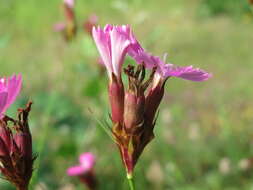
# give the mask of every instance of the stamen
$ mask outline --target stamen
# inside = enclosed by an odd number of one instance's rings
[[[143,90],[146,90],[147,88],[153,80],[154,76],[155,73],[157,68],[155,66],[152,70],[152,74],[151,72],[149,79],[145,82],[144,82],[142,86]]]
[[[135,72],[135,67],[130,65],[126,66],[128,67],[124,69],[125,74],[128,75],[128,85],[129,89],[131,89],[137,92],[140,90],[143,91],[145,91],[148,87],[152,81],[155,73],[156,72],[156,68],[157,67],[153,68],[152,72],[147,80],[148,81],[143,82],[145,78],[146,72],[145,68],[144,63],[140,65],[138,65]]]
[[[145,74],[145,70],[144,63],[142,65],[142,72],[140,78],[140,82],[142,83],[145,78],[146,72]]]
[[[138,65],[137,70],[136,68],[136,72],[134,76],[136,78],[138,78],[140,73],[141,73],[142,69],[143,69],[142,66],[143,65]]]

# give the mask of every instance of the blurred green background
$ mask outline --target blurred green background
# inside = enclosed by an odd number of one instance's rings
[[[148,51],[158,55],[168,52],[170,62],[180,66],[193,65],[213,73],[213,78],[203,83],[196,83],[174,78],[168,80],[166,95],[161,106],[159,117],[155,130],[156,137],[145,150],[138,164],[135,173],[137,190],[170,190],[253,190],[253,89],[252,85],[253,67],[253,23],[252,10],[246,0],[106,0],[77,0],[75,8],[79,25],[92,13],[98,14],[100,26],[107,23],[118,24],[130,24],[140,42]],[[21,73],[24,79],[23,90],[15,104],[7,112],[13,117],[17,108],[24,105],[29,99],[34,102],[30,123],[34,141],[34,152],[38,154],[31,189],[40,190],[74,190],[84,189],[77,179],[66,176],[66,168],[77,163],[78,155],[83,152],[91,151],[97,156],[96,173],[102,190],[116,189],[127,190],[128,186],[117,148],[99,126],[96,120],[108,120],[107,78],[106,74],[102,74],[96,62],[98,54],[92,39],[80,29],[76,38],[70,43],[66,43],[60,34],[53,31],[53,24],[64,19],[61,0],[0,0],[0,76]],[[0,190],[14,189],[6,182],[0,179]]]

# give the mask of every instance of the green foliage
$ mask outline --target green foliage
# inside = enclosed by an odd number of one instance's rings
[[[200,8],[202,13],[209,15],[215,15],[226,14],[230,15],[239,16],[243,14],[252,14],[250,6],[247,0],[202,0],[202,3]]]

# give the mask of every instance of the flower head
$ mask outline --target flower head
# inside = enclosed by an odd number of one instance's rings
[[[90,35],[91,37],[92,35],[92,31],[93,27],[97,26],[98,20],[98,18],[96,14],[93,14],[89,15],[89,16],[87,20],[86,19],[83,25],[84,31]]]
[[[92,170],[94,166],[95,162],[95,157],[92,153],[88,152],[86,153],[84,153],[79,156],[79,165],[73,166],[69,168],[68,167],[67,174],[70,176],[77,176],[82,175]]]
[[[133,33],[128,25],[117,26],[107,25],[103,29],[99,27],[96,28],[94,27],[92,32],[94,40],[101,57],[102,61],[106,68],[109,76],[110,81],[109,86],[109,94],[111,106],[112,114],[112,119],[114,123],[123,121],[124,103],[124,88],[121,77],[122,69],[122,65],[123,65],[126,54],[128,54],[138,61],[138,63],[146,64],[147,67],[151,68],[151,56],[145,52],[136,39]]]
[[[119,148],[122,159],[128,174],[130,177],[141,154],[146,146],[154,137],[153,131],[156,121],[158,108],[162,100],[164,93],[164,85],[168,78],[173,77],[177,77],[188,80],[195,81],[203,81],[208,79],[212,75],[200,69],[196,69],[191,66],[183,67],[176,67],[171,64],[167,64],[158,57],[147,52],[136,39],[129,26],[118,26],[106,25],[104,29],[99,28],[93,28],[93,36],[104,65],[105,65],[110,79],[109,86],[109,95],[111,107],[112,130],[112,134]],[[128,85],[125,85],[121,78],[122,68],[126,54],[130,55],[136,62],[138,65],[136,70],[136,66],[129,66],[124,69],[124,74],[128,76]],[[148,78],[146,77],[146,69],[153,69]]]
[[[64,0],[64,4],[69,7],[73,9],[74,8],[75,0]]]
[[[59,23],[54,24],[53,29],[55,32],[61,32],[65,30],[66,26],[66,24],[62,22],[57,22]]]
[[[66,41],[70,41],[76,35],[77,29],[77,25],[75,17],[75,13],[74,9],[75,1],[73,0],[63,0],[63,4],[65,19],[65,21],[63,22],[56,23],[53,28],[55,32],[62,32],[63,35],[66,40]]]
[[[22,84],[22,79],[21,75],[12,75],[14,76],[0,78],[0,118],[4,117],[3,116],[3,115],[12,103],[13,103],[20,92]]]

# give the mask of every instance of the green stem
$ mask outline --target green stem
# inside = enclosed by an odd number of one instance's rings
[[[135,190],[135,187],[133,177],[131,174],[127,174],[127,178],[129,183],[130,190]]]

